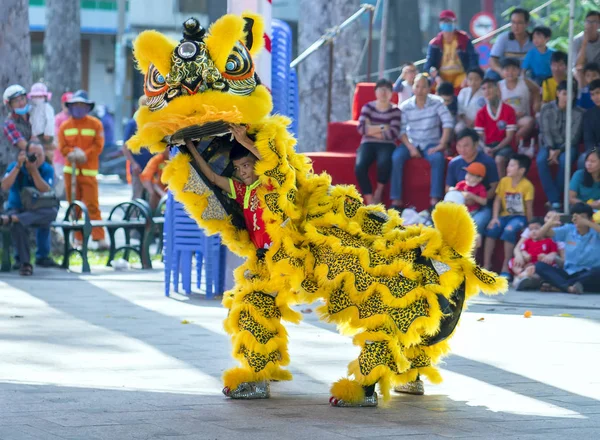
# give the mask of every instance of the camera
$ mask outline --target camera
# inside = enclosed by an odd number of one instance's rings
[[[28,154],[27,156],[27,160],[31,163],[32,163],[36,162],[37,158],[38,157],[34,154]]]

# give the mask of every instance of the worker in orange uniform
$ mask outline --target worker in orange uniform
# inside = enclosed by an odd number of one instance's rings
[[[142,184],[147,191],[149,196],[149,203],[153,212],[159,204],[161,198],[166,194],[166,186],[161,182],[163,169],[169,156],[169,150],[167,149],[162,153],[157,154],[150,159],[139,176]]]
[[[99,167],[99,158],[104,146],[104,136],[102,122],[89,114],[94,107],[94,102],[89,100],[87,92],[79,89],[66,103],[70,116],[60,127],[58,135],[59,150],[66,159],[64,174],[65,188],[69,203],[73,202],[72,185],[72,180],[74,173],[76,177],[76,190],[75,199],[81,201],[86,205],[91,220],[101,220],[101,213],[99,207],[97,176]],[[92,229],[92,239],[97,242],[99,250],[105,250],[109,248],[105,238],[104,228],[97,227]],[[81,246],[83,237],[81,233],[76,232],[74,246]]]

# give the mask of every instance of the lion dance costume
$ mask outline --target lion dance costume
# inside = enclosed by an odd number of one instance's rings
[[[397,211],[387,211],[380,205],[366,207],[354,186],[332,186],[329,174],[314,175],[308,158],[294,151],[295,140],[286,129],[290,121],[279,115],[271,115],[271,96],[254,71],[253,59],[263,44],[263,26],[261,17],[248,12],[241,16],[224,15],[206,32],[194,18],[185,21],[183,39],[178,43],[155,31],[144,31],[134,43],[134,53],[145,80],[146,105],[137,115],[138,133],[128,144],[134,150],[145,147],[156,153],[177,145],[180,150],[164,169],[163,180],[197,223],[210,234],[219,233],[225,246],[247,260],[234,272],[235,288],[224,295],[223,303],[229,312],[224,324],[232,339],[233,355],[241,365],[224,372],[224,393],[231,398],[269,398],[269,381],[291,380],[291,373],[284,368],[290,361],[287,348],[288,336],[282,320],[298,323],[302,316],[290,307],[303,302],[323,301],[317,311],[325,321],[334,323],[346,334],[352,334],[361,354],[349,364],[347,375],[332,385],[330,403],[335,406],[377,406],[376,383],[385,401],[392,386],[410,383],[422,374],[435,384],[442,380],[435,365],[449,350],[448,343],[467,299],[481,291],[491,295],[506,288],[506,280],[479,268],[471,258],[475,232],[472,220],[463,206],[441,203],[432,214],[435,227],[403,226]],[[234,169],[227,156],[231,146],[228,124],[246,124],[261,156],[254,169],[260,183],[257,193],[267,231],[274,244],[265,252],[257,252],[248,235],[240,207],[201,174],[194,158],[201,155],[216,173],[231,178]],[[185,147],[185,139],[199,142],[196,150]]]

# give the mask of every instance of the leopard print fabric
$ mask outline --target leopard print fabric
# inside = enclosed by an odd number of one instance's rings
[[[261,292],[253,292],[246,295],[243,300],[244,303],[251,304],[257,311],[262,316],[266,318],[281,318],[281,313],[276,305],[274,297]]]
[[[200,195],[204,194],[208,194],[208,198],[207,200],[208,204],[205,210],[203,211],[201,216],[203,220],[222,220],[228,217],[224,208],[210,188],[207,186],[197,173],[194,168],[190,167],[189,178],[183,189],[184,192],[189,192]]]
[[[277,363],[281,360],[281,356],[280,352],[276,350],[269,353],[269,355],[264,355],[251,351],[244,346],[241,346],[239,353],[243,355],[248,365],[254,372],[254,373],[258,373],[265,369],[270,362]]]
[[[383,341],[375,341],[370,343],[369,342],[364,345],[359,356],[358,360],[361,373],[363,376],[367,376],[374,368],[380,365],[383,365],[389,368],[394,374],[399,374],[398,368],[392,352],[389,347],[387,342]]]
[[[248,331],[253,335],[257,342],[264,345],[265,344],[274,337],[278,334],[275,332],[271,332],[264,327],[255,320],[250,313],[243,311],[240,313],[238,325],[241,331]]]

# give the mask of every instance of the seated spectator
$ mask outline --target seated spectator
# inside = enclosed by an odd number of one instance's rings
[[[546,104],[541,108],[540,125],[542,137],[542,142],[536,159],[538,172],[542,186],[552,209],[561,210],[561,197],[564,191],[566,130],[566,113],[568,104],[567,87],[567,81],[562,81],[558,88],[558,96],[555,101]],[[575,100],[569,105],[572,105],[571,142],[572,147],[575,151],[582,138],[583,110],[575,105]],[[555,179],[552,178],[551,165],[558,165],[558,171]],[[572,162],[575,163],[576,155],[572,154]],[[576,97],[576,87],[573,93]]]
[[[456,24],[457,18],[454,12],[450,10],[445,10],[440,13],[439,18],[440,33],[429,42],[426,60],[424,67],[424,72],[429,72],[433,70],[439,72],[439,82],[443,81],[452,83],[454,87],[462,87],[466,77],[466,72],[470,69],[479,66],[479,57],[474,47],[468,34],[462,31],[456,29]]]
[[[509,267],[514,275],[513,286],[516,290],[534,290],[539,288],[541,283],[538,277],[534,277],[535,271],[535,263],[541,261],[554,266],[558,255],[558,245],[551,239],[540,234],[541,229],[544,224],[544,219],[537,217],[529,221],[528,228],[528,238],[522,239],[515,248],[514,252],[514,256],[509,262]]]
[[[468,71],[467,76],[467,87],[460,90],[457,99],[458,103],[457,122],[454,130],[457,134],[466,128],[473,128],[476,116],[478,111],[485,106],[485,100],[481,86],[483,81],[484,73],[481,68],[477,67]]]
[[[156,154],[150,159],[139,176],[141,182],[149,195],[149,204],[153,212],[158,205],[161,199],[166,193],[166,187],[162,182],[162,173],[167,161],[169,157],[169,150],[165,149],[163,153]]]
[[[501,271],[501,276],[510,277],[508,263],[513,254],[514,248],[518,240],[518,234],[524,228],[533,215],[534,186],[525,176],[529,169],[531,161],[528,156],[521,154],[515,154],[510,160],[507,167],[506,177],[501,179],[496,190],[496,197],[494,201],[492,218],[485,233],[486,237],[484,252],[484,265],[485,269],[491,269],[493,254],[497,239],[504,241],[504,259]]]
[[[376,100],[363,105],[359,119],[358,130],[363,136],[357,152],[355,170],[356,177],[366,204],[381,203],[383,190],[390,177],[392,162],[392,154],[396,147],[395,140],[399,137],[401,125],[401,113],[398,107],[391,102],[392,94],[392,84],[388,80],[382,79],[377,82],[375,89]],[[377,186],[373,194],[370,178],[368,174],[369,168],[375,160],[377,164]]]
[[[596,63],[600,64],[600,34],[598,30],[600,27],[600,11],[592,10],[586,14],[584,31],[583,35],[575,38],[573,42],[573,46],[574,52],[577,56],[575,65],[579,72],[586,63]]]
[[[413,90],[414,81],[416,76],[418,72],[417,67],[412,63],[406,63],[402,68],[401,74],[394,84],[393,91],[398,93],[398,105],[410,98],[414,95]]]
[[[494,158],[497,166],[498,176],[503,177],[505,174],[508,158],[514,153],[511,145],[514,134],[516,130],[516,114],[513,108],[509,105],[502,102],[499,89],[495,80],[487,78],[483,81],[482,88],[486,102],[486,106],[481,109],[477,114],[475,121],[475,129],[482,138],[483,149],[485,153]]]
[[[578,169],[580,170],[584,168],[585,161],[589,154],[592,150],[600,148],[600,80],[595,80],[589,85],[592,100],[595,104],[593,108],[586,110],[583,117],[583,132],[584,152],[579,156],[578,163]]]
[[[515,58],[519,60],[523,60],[528,52],[535,47],[532,41],[532,36],[527,30],[531,18],[528,10],[521,8],[514,8],[510,14],[510,31],[502,33],[498,36],[490,52],[490,69],[486,73],[486,77],[498,81],[503,78],[502,63],[506,58]]]
[[[586,110],[594,107],[595,105],[591,98],[591,94],[589,86],[595,80],[600,80],[600,64],[594,63],[587,63],[583,69],[583,75],[579,75],[580,80],[578,80],[579,88],[580,91],[578,97],[577,105],[582,108]]]
[[[466,173],[465,179],[458,182],[455,187],[450,187],[448,191],[459,191],[462,195],[466,206],[471,216],[474,217],[480,209],[483,209],[487,204],[487,192],[485,187],[482,182],[486,174],[486,168],[482,163],[474,162],[464,169]],[[477,247],[480,247],[481,241],[480,235],[477,233]]]
[[[567,54],[561,51],[556,51],[552,53],[551,60],[551,70],[552,76],[542,82],[542,99],[543,103],[551,102],[555,101],[557,93],[557,88],[559,84],[567,79],[567,60],[568,62]]]
[[[415,78],[414,96],[400,105],[400,109],[402,113],[401,134],[402,145],[395,149],[392,156],[392,172],[391,191],[392,207],[402,209],[402,186],[404,163],[410,158],[424,157],[430,164],[431,172],[430,206],[434,206],[444,195],[444,182],[445,162],[444,153],[449,141],[453,126],[453,119],[442,99],[434,95],[429,94],[430,85],[428,76],[421,74]]]
[[[532,41],[535,47],[529,50],[526,55],[523,62],[523,71],[527,74],[540,86],[544,80],[552,76],[551,67],[551,57],[554,52],[554,50],[546,46],[552,35],[552,30],[546,26],[537,26],[532,33]]]
[[[466,173],[469,166],[475,163],[482,164],[485,168],[485,175],[481,182],[487,191],[487,201],[486,205],[480,206],[478,210],[471,213],[479,234],[483,233],[488,225],[492,215],[491,203],[494,198],[499,179],[496,164],[492,158],[478,149],[479,140],[479,136],[475,130],[471,129],[465,129],[457,135],[457,151],[459,155],[450,161],[446,175],[446,191],[455,186],[461,181],[466,179]]]
[[[21,197],[21,193],[24,188],[32,187],[43,193],[51,191],[53,183],[53,167],[46,162],[43,147],[39,144],[31,143],[26,149],[19,152],[17,161],[10,164],[1,183],[1,190],[10,192],[6,206],[7,211],[5,215],[0,216],[0,225],[11,225],[11,238],[20,260],[20,275],[29,276],[33,274],[33,268],[30,262],[29,227],[38,227],[49,228],[50,223],[55,220],[58,210],[58,200],[55,207],[36,208],[24,206]]]
[[[588,292],[600,292],[600,236],[600,226],[591,220],[593,213],[591,206],[582,203],[577,203],[571,208],[572,218],[572,223],[561,226],[559,213],[554,213],[551,218],[543,227],[541,231],[543,235],[565,243],[565,250],[564,269],[559,268],[542,261],[538,261],[535,266],[536,275],[559,291],[577,294]]]
[[[584,169],[577,170],[572,177],[569,186],[569,201],[571,204],[582,203],[587,203],[595,210],[600,210],[600,149],[594,149],[588,153],[585,159],[585,164]]]
[[[451,83],[447,82],[443,82],[437,86],[437,95],[443,99],[444,103],[455,120],[457,115],[458,109],[458,104],[457,99],[454,93],[454,87]]]
[[[525,79],[520,76],[521,72],[520,63],[517,59],[512,58],[508,58],[502,63],[503,73],[505,79],[499,82],[499,86],[503,102],[512,106],[516,113],[517,123],[517,127],[516,138],[518,142],[518,152],[533,157],[534,149],[534,140],[532,136],[535,125],[535,119],[531,114],[532,107],[539,109],[539,87],[531,86]],[[530,140],[530,146],[526,149],[523,144],[526,139]]]

